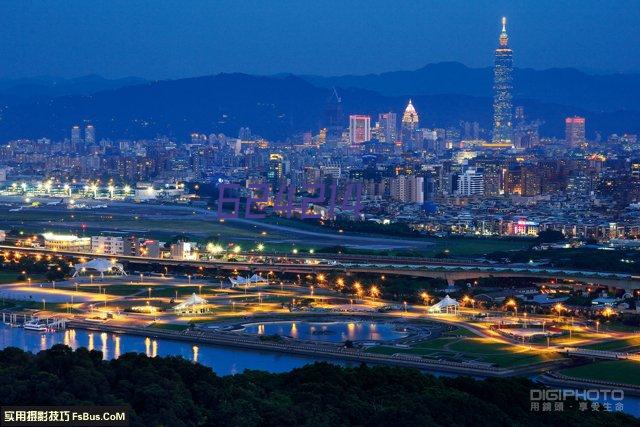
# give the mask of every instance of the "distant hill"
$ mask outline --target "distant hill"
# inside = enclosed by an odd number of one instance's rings
[[[574,106],[582,109],[600,111],[635,110],[640,112],[640,74],[624,74],[590,75],[576,69],[565,68],[544,70],[522,69],[514,69],[514,94],[516,99],[532,99],[543,102]],[[372,90],[388,96],[415,96],[419,94],[457,94],[481,97],[492,97],[492,68],[471,68],[456,62],[444,62],[429,65],[414,71],[402,71],[365,75],[349,75],[332,77],[310,76],[301,76],[315,85],[326,87],[351,87]]]
[[[34,102],[40,100],[69,95],[87,95],[100,91],[113,89],[142,83],[147,80],[135,77],[131,77],[116,79],[109,79],[96,75],[88,75],[80,77],[68,79],[52,77],[40,77],[17,79],[0,79],[0,102],[7,104],[25,103]]]
[[[477,121],[488,130],[491,126],[490,76],[486,76],[487,70],[466,68],[457,63],[448,77],[442,76],[440,86],[432,90],[420,89],[400,95],[414,86],[429,87],[434,74],[423,73],[423,80],[410,82],[411,72],[387,73],[394,75],[393,79],[371,76],[331,79],[291,76],[254,76],[243,74],[223,74],[193,78],[149,82],[89,93],[78,93],[62,96],[40,97],[28,102],[7,102],[0,112],[0,141],[24,137],[36,138],[45,136],[55,138],[68,137],[70,126],[88,121],[95,125],[99,138],[151,138],[164,133],[185,141],[191,132],[221,132],[234,137],[241,126],[250,126],[253,132],[271,139],[283,139],[302,131],[317,131],[323,123],[325,103],[330,94],[330,87],[336,82],[343,101],[345,114],[361,113],[374,115],[384,111],[403,111],[408,98],[412,97],[424,125],[442,127],[459,125],[460,120]],[[575,114],[587,117],[587,131],[591,136],[596,129],[604,133],[640,132],[640,108],[618,111],[612,107],[613,101],[607,104],[611,108],[591,108],[584,106],[553,101],[554,95],[541,90],[537,96],[523,97],[516,100],[516,105],[523,105],[528,117],[543,120],[542,132],[546,135],[563,136],[564,117]],[[543,77],[561,72],[552,71],[532,73],[541,82],[537,85],[552,87]],[[75,91],[88,90],[95,83],[109,85],[96,79],[88,84],[75,83]],[[584,99],[597,99],[589,93],[600,93],[598,88],[591,91],[585,88]],[[465,83],[465,89],[454,90],[456,80]],[[395,86],[385,84],[383,91],[379,86],[386,81],[393,81]],[[638,87],[629,87],[628,92],[633,93]],[[0,99],[4,90],[0,81]],[[356,87],[355,83],[374,88]],[[488,84],[490,89],[482,88],[481,84]],[[467,80],[464,75],[476,76]]]

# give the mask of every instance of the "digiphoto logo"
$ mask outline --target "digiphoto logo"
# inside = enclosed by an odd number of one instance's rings
[[[333,180],[325,183],[309,184],[300,187],[281,181],[275,184],[261,183],[254,183],[243,185],[236,183],[221,183],[218,188],[217,216],[222,219],[240,217],[241,203],[244,202],[244,218],[253,219],[261,219],[266,218],[265,208],[270,207],[275,211],[288,218],[297,213],[301,219],[311,219],[332,218],[337,211],[348,212],[357,217],[361,212],[362,188],[362,182],[348,181],[339,187],[337,181]]]
[[[546,412],[555,411],[564,411],[566,405],[572,405],[577,403],[579,411],[605,411],[607,412],[624,410],[624,391],[620,389],[530,389],[530,410]]]

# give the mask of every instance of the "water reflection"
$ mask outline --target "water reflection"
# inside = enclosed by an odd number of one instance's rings
[[[157,354],[158,344],[156,340],[153,340],[152,343],[152,353],[151,357],[157,357]]]
[[[202,344],[195,345],[188,342],[159,339],[154,341],[148,337],[137,336],[122,334],[100,333],[100,350],[104,350],[103,354],[106,359],[116,358],[128,352],[144,353],[150,356],[180,356],[187,360],[197,362],[210,367],[215,367],[216,374],[225,375],[242,372],[246,369],[264,370],[271,372],[284,372],[318,360],[310,357],[288,355],[284,354],[215,346]],[[0,349],[11,346],[35,353],[56,344],[66,344],[73,348],[83,347],[95,349],[96,333],[80,330],[71,329],[52,333],[42,333],[34,331],[26,331],[21,328],[13,328],[0,324]]]
[[[114,354],[114,358],[116,358],[120,357],[121,353],[120,348],[120,336],[116,336],[118,335],[114,336],[115,345]]]
[[[381,341],[398,339],[407,336],[407,332],[396,330],[396,326],[390,323],[352,322],[302,322],[285,321],[281,322],[269,322],[249,324],[245,325],[244,332],[252,334],[265,335],[274,335],[287,336],[296,339],[321,341],[332,342],[343,342],[347,340],[356,341]]]
[[[108,333],[104,332],[100,334],[101,340],[101,350],[103,354],[103,359],[105,359],[106,360],[108,355],[107,340],[107,334]]]

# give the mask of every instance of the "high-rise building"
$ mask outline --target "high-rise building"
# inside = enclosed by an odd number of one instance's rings
[[[573,116],[575,117],[569,117],[565,119],[565,139],[567,143],[571,146],[577,146],[581,145],[585,143],[585,118],[581,117]]]
[[[95,145],[96,139],[95,134],[95,130],[94,126],[89,124],[85,128],[85,143],[88,147],[89,146]]]
[[[364,115],[349,115],[349,140],[350,144],[355,145],[363,143],[371,140],[371,121],[370,116]]]
[[[326,142],[334,144],[341,139],[343,128],[344,128],[342,104],[341,98],[339,97],[335,88],[333,88],[331,95],[327,101],[325,108],[325,112]]]
[[[284,175],[284,158],[282,154],[276,153],[271,153],[269,156],[269,168],[267,173],[267,177],[269,182],[274,190],[278,188],[282,179]]]
[[[495,50],[494,67],[494,94],[493,105],[494,113],[493,117],[494,123],[492,142],[510,143],[512,138],[512,115],[513,65],[513,53],[511,49],[508,45],[508,36],[506,30],[506,18],[502,17],[502,31],[499,38],[499,47]]]
[[[410,175],[399,175],[399,176],[391,178],[389,185],[390,185],[390,195],[391,199],[404,203],[411,203],[422,204],[424,201],[424,178],[420,176]]]
[[[394,143],[397,139],[397,114],[393,112],[388,112],[379,114],[379,124],[382,130],[382,134],[384,135],[384,141],[387,143]]]
[[[419,125],[419,116],[415,108],[412,103],[412,100],[409,100],[408,104],[403,114],[401,128],[401,137],[404,144],[409,147],[412,147],[415,140],[417,138],[416,131]]]
[[[81,132],[80,126],[76,125],[74,125],[71,130],[71,144],[74,150],[78,150],[81,146],[82,145]]]
[[[480,170],[469,168],[465,172],[458,176],[457,181],[457,194],[461,196],[465,196],[484,195],[484,185],[483,172]]]

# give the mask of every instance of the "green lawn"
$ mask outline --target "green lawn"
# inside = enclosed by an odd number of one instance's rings
[[[15,283],[19,281],[18,278],[21,274],[19,271],[0,271],[0,284]],[[45,276],[42,274],[36,274],[34,275],[28,275],[28,277],[32,279],[32,283],[34,283],[45,280]]]
[[[3,302],[0,302],[0,309],[7,309],[15,311],[28,310],[42,310],[43,306],[42,302],[38,301],[12,300],[5,299]],[[48,311],[63,312],[68,312],[67,303],[46,303],[44,308]]]
[[[103,286],[93,285],[82,285],[79,287],[79,291],[96,293],[101,292],[105,292],[109,295],[124,296],[136,293],[148,289],[148,286],[132,284],[132,285],[119,284],[117,285],[107,285]],[[153,295],[153,287],[152,290],[152,297]]]
[[[635,337],[624,339],[618,339],[606,341],[599,343],[584,346],[584,348],[590,349],[612,351],[626,350],[629,347],[636,347],[640,346],[640,336]]]
[[[561,371],[561,373],[570,376],[583,379],[587,379],[615,382],[640,386],[640,363],[634,361],[622,360],[604,361],[576,367],[569,368]]]
[[[498,342],[493,342],[478,338],[443,338],[419,342],[409,348],[386,346],[379,346],[369,349],[370,352],[382,354],[391,354],[400,353],[411,354],[431,358],[435,357],[458,361],[469,360],[493,364],[505,368],[526,365],[557,359],[561,357],[553,353],[538,352]]]
[[[151,328],[162,329],[166,330],[177,331],[182,331],[187,330],[189,326],[185,324],[160,323],[153,323],[148,327]]]

